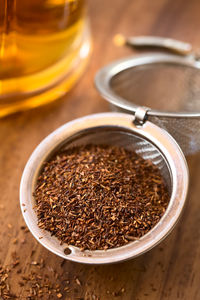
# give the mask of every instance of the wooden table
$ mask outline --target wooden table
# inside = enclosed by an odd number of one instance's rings
[[[191,178],[189,195],[186,208],[180,222],[164,242],[146,254],[133,260],[115,265],[95,266],[89,266],[69,262],[57,257],[45,249],[35,241],[32,235],[23,229],[24,224],[19,207],[19,185],[23,169],[30,154],[41,140],[60,125],[75,118],[92,113],[108,110],[108,106],[100,97],[94,87],[93,80],[96,71],[102,66],[115,59],[131,53],[129,49],[115,47],[112,41],[113,36],[119,32],[129,35],[157,35],[170,37],[193,43],[194,46],[199,47],[200,43],[199,31],[200,27],[200,2],[196,0],[185,1],[159,0],[154,1],[138,0],[133,1],[125,0],[90,0],[90,15],[93,38],[93,53],[87,70],[75,88],[68,94],[64,100],[48,106],[5,118],[0,121],[0,135],[1,139],[0,156],[1,163],[0,174],[0,223],[1,227],[0,236],[0,260],[4,266],[13,262],[13,254],[15,250],[21,263],[11,272],[11,289],[22,298],[25,287],[18,285],[22,275],[28,275],[33,270],[38,268],[41,275],[49,274],[50,279],[61,285],[63,299],[120,299],[141,300],[145,299],[196,300],[200,299],[200,203],[199,199],[200,191],[199,177],[200,173],[199,154],[188,158]],[[46,266],[40,270],[36,264],[41,258],[45,260]],[[66,285],[70,288],[67,292],[62,290]],[[59,274],[56,280],[54,270]],[[68,282],[63,280],[67,278]]]

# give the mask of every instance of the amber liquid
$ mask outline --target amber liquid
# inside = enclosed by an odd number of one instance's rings
[[[84,61],[89,51],[89,39],[86,30],[85,4],[83,0],[0,0],[0,116],[18,110],[37,106],[52,101],[61,96],[68,90],[69,90],[83,69]]]

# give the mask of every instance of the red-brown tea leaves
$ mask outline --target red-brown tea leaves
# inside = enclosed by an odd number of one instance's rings
[[[70,245],[74,245],[82,249],[96,250],[112,248],[121,246],[144,235],[158,222],[164,213],[169,201],[169,196],[159,169],[148,160],[145,160],[132,151],[128,151],[121,147],[88,145],[71,149],[57,155],[45,164],[43,171],[38,179],[37,186],[34,193],[39,227],[48,231],[59,239],[63,243]]]

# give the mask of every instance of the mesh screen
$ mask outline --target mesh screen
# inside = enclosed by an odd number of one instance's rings
[[[200,70],[196,68],[178,64],[166,63],[153,63],[130,68],[123,71],[114,76],[110,81],[110,85],[113,91],[118,95],[132,103],[136,104],[140,106],[144,106],[166,112],[200,112]],[[177,141],[186,155],[189,154],[194,153],[200,150],[200,118],[188,118],[152,117],[149,116],[149,120],[167,130]]]
[[[200,113],[200,71],[196,68],[184,66],[176,64],[162,63],[155,63],[135,67],[124,70],[113,77],[110,83],[114,92],[129,101],[141,105],[164,111],[176,112],[181,111],[192,112],[198,110]]]

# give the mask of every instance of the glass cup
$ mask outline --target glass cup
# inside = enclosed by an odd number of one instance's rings
[[[82,72],[86,64],[88,55],[90,50],[90,38],[86,13],[85,0],[0,0],[0,106],[0,117],[18,111],[34,107],[48,103],[62,96],[71,88]]]

